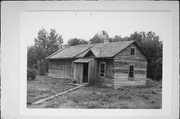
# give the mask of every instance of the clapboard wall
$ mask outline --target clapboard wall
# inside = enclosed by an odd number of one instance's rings
[[[72,79],[73,77],[73,69],[72,62],[76,59],[60,59],[58,60],[49,60],[49,65],[48,76],[58,78],[65,78]]]
[[[134,43],[132,44],[116,55],[115,54],[114,61],[114,87],[115,89],[123,86],[134,85],[145,85],[146,81],[147,67],[147,60],[146,58],[136,45]],[[130,80],[129,75],[129,67],[130,65],[134,65],[134,76],[133,80]],[[135,48],[135,55],[130,55],[130,51],[131,47]]]

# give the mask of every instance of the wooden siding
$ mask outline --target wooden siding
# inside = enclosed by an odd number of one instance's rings
[[[118,88],[122,86],[135,85],[143,85],[146,83],[147,65],[147,60],[146,58],[136,46],[135,44],[132,44],[126,48],[119,53],[114,56],[115,57],[109,58],[97,58],[94,60],[90,61],[88,66],[89,70],[88,75],[89,73],[88,79],[89,77],[88,81],[89,83],[98,82],[104,85],[116,88]],[[77,59],[71,59],[67,60],[50,60],[49,63],[49,76],[55,77],[58,78],[71,78],[77,79],[77,83],[82,83],[83,74],[83,63],[75,63],[78,65],[76,65],[72,63],[72,62]],[[100,62],[105,62],[106,66],[105,72],[105,76],[104,78],[100,78],[100,66]],[[134,78],[133,80],[129,80],[129,68],[130,64],[134,66]],[[130,49],[131,47],[135,47],[135,55],[130,55]],[[91,53],[86,56],[91,57]],[[75,67],[78,70],[74,70]]]
[[[69,60],[63,59],[65,60],[49,60],[49,67],[48,74],[50,77],[61,78],[67,78],[72,79],[73,77],[72,61],[76,60],[74,59]]]
[[[94,71],[95,67],[95,61],[93,60],[89,62],[88,73],[88,82],[90,83],[94,83],[95,81],[95,76],[96,78],[95,73],[95,69]]]
[[[97,71],[98,69],[97,74],[98,80],[97,81],[102,84],[107,86],[112,87],[113,86],[113,82],[114,74],[113,76],[114,64],[114,60],[113,59],[109,59],[103,58],[105,59],[97,59]],[[105,76],[104,78],[101,78],[99,74],[100,74],[100,65],[99,67],[100,63],[101,62],[105,62],[106,63]]]
[[[146,58],[138,48],[135,44],[132,44],[126,48],[115,56],[114,59],[114,87],[115,89],[121,87],[121,86],[136,85],[145,85],[146,83],[147,65],[147,60]],[[133,80],[129,80],[129,66],[132,65],[134,66],[134,76]],[[135,55],[130,55],[130,51],[131,47],[135,47]]]
[[[83,77],[83,63],[75,63],[73,64],[74,66],[74,80],[78,81],[76,82],[78,83],[82,83]]]

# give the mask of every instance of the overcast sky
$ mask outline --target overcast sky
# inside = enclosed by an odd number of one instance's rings
[[[170,36],[172,23],[171,20],[171,13],[169,12],[27,12],[22,14],[21,18],[21,31],[22,29],[21,35],[24,35],[27,39],[28,46],[32,44],[33,44],[35,36],[37,38],[37,34],[40,29],[44,28],[49,32],[51,28],[56,29],[58,33],[62,35],[65,44],[70,38],[81,38],[87,40],[88,40],[93,37],[96,33],[102,30],[103,30],[107,31],[110,37],[114,37],[116,35],[120,35],[123,37],[128,36],[136,31],[140,32],[142,31],[149,32],[147,31],[152,31],[156,33],[156,35],[160,35],[160,40],[167,40],[172,38]]]

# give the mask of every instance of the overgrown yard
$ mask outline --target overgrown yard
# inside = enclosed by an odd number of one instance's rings
[[[45,76],[37,76],[35,80],[29,81],[27,81],[27,103],[28,105],[31,104],[36,101],[40,100],[40,99],[48,97],[68,89],[75,87],[75,86],[67,84],[71,82],[69,79],[62,79],[52,78]]]
[[[111,88],[105,86],[97,85],[92,85],[86,86],[63,95],[52,99],[37,105],[28,105],[29,108],[116,108],[129,109],[127,108],[134,109],[157,109],[161,108],[161,95],[162,97],[161,90],[161,82],[159,82],[149,81],[147,85],[148,86],[140,87],[124,87],[120,89],[115,90]],[[29,104],[36,100],[53,94],[58,93],[69,88],[73,88],[67,83],[71,82],[67,79],[57,79],[45,77],[37,77],[35,81],[28,81],[28,102]]]

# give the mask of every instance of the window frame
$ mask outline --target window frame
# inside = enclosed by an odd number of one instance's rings
[[[128,75],[128,79],[130,80],[134,80],[134,78],[135,66],[134,64],[130,64],[129,66]],[[129,75],[130,71],[130,67],[133,66],[133,77],[130,77]]]
[[[131,47],[130,50],[130,55],[133,56],[136,54],[136,48],[135,47]],[[134,49],[134,54],[131,54],[132,49]]]
[[[100,62],[99,65],[99,77],[101,78],[105,78],[106,70],[106,62]],[[103,72],[104,76],[101,76],[102,72],[101,71],[101,65],[104,64],[104,74]]]

